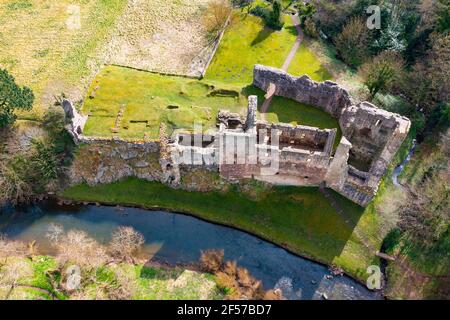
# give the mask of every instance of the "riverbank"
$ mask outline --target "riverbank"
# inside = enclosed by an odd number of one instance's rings
[[[372,210],[365,210],[331,191],[330,196],[343,208],[343,212],[337,212],[317,188],[276,187],[267,189],[261,188],[249,192],[238,186],[230,186],[227,191],[220,192],[198,193],[172,189],[162,184],[131,178],[113,184],[90,187],[86,185],[80,185],[68,189],[61,194],[63,198],[82,202],[87,201],[110,205],[132,206],[156,210],[164,209],[169,211],[189,214],[210,221],[239,229],[274,243],[294,253],[327,265],[335,265],[341,268],[350,276],[364,283],[367,277],[366,270],[369,265],[379,265],[379,261],[373,250],[367,248],[368,243],[375,248],[382,243],[378,235],[378,219]]]
[[[0,215],[0,233],[5,234],[10,241],[19,241],[23,243],[35,242],[41,255],[57,256],[62,252],[54,250],[54,242],[46,235],[56,226],[67,234],[73,230],[81,232],[101,246],[112,242],[112,235],[121,225],[133,229],[144,237],[145,241],[136,256],[139,261],[146,261],[145,266],[186,269],[192,271],[217,273],[202,266],[202,253],[214,250],[223,252],[224,261],[235,261],[240,268],[245,268],[252,276],[261,282],[264,290],[280,289],[286,299],[312,300],[327,298],[333,300],[364,300],[381,299],[379,292],[370,292],[365,286],[346,276],[332,276],[328,267],[293,254],[271,243],[236,229],[207,222],[195,217],[164,211],[151,211],[142,209],[93,205],[81,205],[74,203],[63,205],[58,205],[52,201],[45,201],[34,205],[21,208],[12,208]],[[229,281],[218,275],[218,284],[220,288],[236,288]]]
[[[88,268],[82,268],[80,272],[83,280],[76,290],[68,290],[66,286],[68,281],[64,265],[62,267],[55,257],[46,255],[37,255],[32,257],[14,256],[9,256],[2,265],[0,272],[0,300],[114,300],[118,299],[137,300],[175,300],[179,299],[198,300],[220,300],[224,298],[224,294],[217,284],[215,276],[180,266],[149,265],[141,263],[133,264],[123,262],[119,263],[113,262],[100,266],[92,266]]]

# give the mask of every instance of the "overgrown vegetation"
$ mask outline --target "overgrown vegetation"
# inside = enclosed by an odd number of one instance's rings
[[[391,297],[420,299],[427,298],[437,298],[441,299],[450,297],[449,275],[450,269],[450,186],[449,182],[450,130],[445,131],[439,137],[430,136],[420,145],[416,155],[413,159],[411,165],[407,167],[403,180],[408,191],[406,200],[399,210],[400,218],[399,227],[393,230],[385,240],[385,251],[397,257],[397,262],[389,263],[388,270],[389,281],[388,292]]]
[[[85,232],[74,230],[65,231],[60,225],[50,225],[47,235],[56,251],[55,256],[44,256],[37,253],[35,248],[35,243],[29,244],[0,237],[0,299],[4,299],[89,300],[124,300],[135,299],[139,300],[158,299],[220,299],[224,297],[223,289],[216,284],[215,277],[208,274],[177,267],[157,266],[147,265],[146,260],[136,254],[142,248],[143,236],[130,227],[120,226],[113,235],[110,244],[102,244],[89,237]],[[118,249],[131,253],[133,262],[124,262],[121,253],[118,257]]]
[[[447,133],[445,133],[450,124],[449,90],[450,58],[449,44],[450,8],[447,0],[401,0],[397,1],[385,0],[372,1],[362,0],[342,0],[333,2],[311,1],[317,12],[308,19],[310,35],[323,38],[337,49],[338,56],[357,71],[365,85],[366,96],[380,107],[409,117],[413,123],[413,130],[421,144],[411,163],[405,170],[404,190],[392,190],[401,193],[396,197],[381,193],[374,202],[383,201],[386,206],[377,208],[378,213],[385,215],[388,211],[399,222],[389,223],[392,230],[385,240],[385,250],[397,257],[397,261],[389,263],[388,296],[398,298],[449,297],[448,274],[450,267],[448,229],[449,222],[448,183],[448,161],[450,154],[446,146]],[[365,25],[369,15],[365,12],[369,5],[378,5],[381,10],[381,28],[369,30]]]
[[[71,138],[64,128],[65,117],[61,107],[57,106],[53,106],[48,109],[45,114],[43,120],[43,124],[46,134],[32,139],[30,147],[15,154],[9,155],[0,161],[0,188],[2,191],[0,195],[0,204],[9,203],[15,204],[24,203],[34,199],[38,195],[48,191],[56,191],[59,182],[64,176],[65,168],[69,165],[72,159],[72,154],[74,146]]]
[[[12,125],[15,121],[17,117],[14,111],[19,110],[28,111],[32,109],[34,99],[34,95],[31,89],[25,86],[21,88],[15,81],[14,77],[5,69],[0,69],[0,130],[9,125]]]
[[[236,261],[230,261],[224,262],[224,251],[222,250],[211,249],[203,252],[200,258],[200,266],[204,271],[215,275],[217,279],[217,284],[222,291],[226,293],[226,298],[234,300],[242,299],[249,300],[278,300],[283,298],[281,294],[272,290],[264,291],[261,281],[258,280],[251,276],[247,269],[240,267],[238,267]]]

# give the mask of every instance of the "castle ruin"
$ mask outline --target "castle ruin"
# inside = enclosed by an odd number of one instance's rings
[[[411,123],[407,118],[378,108],[368,102],[354,103],[345,89],[330,81],[319,83],[312,80],[307,76],[294,77],[279,69],[255,65],[253,85],[267,92],[270,86],[275,88],[275,95],[291,99],[320,108],[338,120],[343,136],[336,144],[337,128],[326,129],[257,120],[257,96],[250,96],[246,118],[241,115],[224,111],[219,111],[217,129],[210,132],[187,132],[179,129],[170,136],[157,142],[140,142],[132,143],[118,139],[113,140],[115,147],[123,153],[127,150],[145,150],[158,154],[161,173],[156,179],[154,174],[145,174],[142,161],[134,161],[139,155],[125,159],[126,173],[117,177],[133,175],[160,181],[176,186],[180,181],[180,170],[200,168],[219,172],[223,179],[234,181],[244,178],[251,178],[277,185],[308,186],[325,186],[334,190],[361,206],[366,206],[372,200],[376,193],[381,180],[394,156],[407,136]],[[84,119],[66,101],[63,106],[71,121],[67,128],[77,142],[94,143],[97,139],[82,136]],[[145,144],[151,144],[151,148],[146,148]],[[103,183],[102,179],[95,179],[99,183]]]

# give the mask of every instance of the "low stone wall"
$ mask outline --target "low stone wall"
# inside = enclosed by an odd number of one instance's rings
[[[301,77],[294,77],[280,69],[259,65],[255,65],[253,73],[254,75],[253,85],[267,92],[270,84],[275,84],[275,95],[292,99],[298,102],[308,104],[322,109],[338,119],[344,108],[352,106],[352,102],[348,92],[337,84],[330,81],[326,81],[322,83],[315,82],[305,75]]]
[[[80,143],[76,157],[70,169],[69,173],[70,183],[75,184],[86,183],[90,185],[94,185],[115,182],[124,178],[133,176],[150,181],[162,181],[163,177],[162,171],[159,162],[159,144],[154,142],[144,143],[135,143],[117,140],[110,140],[106,142],[102,140],[96,140],[92,139],[87,143]]]

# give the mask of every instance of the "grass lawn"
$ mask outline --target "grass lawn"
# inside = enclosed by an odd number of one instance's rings
[[[217,114],[220,109],[227,109],[234,112],[240,112],[245,110],[247,103],[246,97],[240,94],[240,88],[235,88],[229,85],[219,86],[196,80],[182,77],[166,76],[132,69],[113,66],[107,66],[101,71],[92,84],[89,90],[89,95],[83,107],[83,112],[90,115],[84,133],[88,135],[103,136],[120,136],[126,138],[143,138],[144,134],[153,139],[157,139],[159,135],[159,123],[164,122],[172,129],[182,128],[187,129],[193,128],[194,122],[202,122],[205,130],[215,127]],[[110,130],[115,127],[118,114],[122,106],[124,111],[117,131]]]
[[[33,113],[20,114],[24,118],[37,118],[48,106],[54,96],[64,92],[68,95],[81,98],[84,90],[89,84],[90,76],[103,61],[102,56],[102,51],[109,33],[113,28],[117,19],[126,7],[127,1],[119,0],[99,1],[101,0],[82,1],[62,0],[58,1],[48,0],[2,0],[0,4],[0,67],[5,68],[14,76],[19,84],[31,87],[36,95]],[[80,28],[69,28],[66,23],[70,20],[69,5],[77,5],[80,11]]]
[[[316,55],[308,48],[304,42],[299,48],[294,57],[287,71],[290,74],[296,76],[301,76],[306,74],[310,76],[313,80],[317,81],[322,82],[326,80],[332,80],[332,75],[318,59]]]
[[[240,112],[245,115],[248,95],[257,94],[260,107],[264,100],[264,92],[252,86],[242,88],[238,86],[217,81],[199,80],[173,76],[167,76],[115,66],[106,66],[97,76],[91,85],[88,96],[83,107],[83,112],[89,116],[85,129],[85,135],[109,137],[118,136],[125,138],[143,138],[145,134],[149,139],[157,139],[159,134],[159,126],[162,121],[171,129],[183,128],[188,130],[192,128],[195,122],[203,124],[205,130],[215,127],[217,114],[220,109],[227,109],[233,112]],[[268,121],[307,125],[323,128],[339,128],[337,120],[318,108],[301,104],[289,99],[275,97],[267,117]],[[123,112],[122,117],[117,120],[121,108]]]
[[[79,185],[68,189],[61,195],[74,200],[93,201],[115,204],[140,205],[147,207],[160,207],[175,211],[187,212],[208,220],[234,226],[273,241],[295,252],[325,263],[340,265],[350,274],[360,279],[365,279],[365,269],[372,264],[378,264],[378,260],[363,244],[354,231],[358,229],[369,237],[378,232],[376,228],[378,222],[376,214],[369,212],[334,193],[332,194],[346,210],[346,218],[340,215],[316,188],[277,187],[259,192],[256,197],[231,186],[228,191],[221,192],[199,193],[172,189],[162,184],[131,178],[113,184],[90,187],[86,185]]]
[[[85,129],[85,135],[109,137],[116,136],[142,139],[144,135],[151,139],[158,139],[159,123],[164,122],[172,129],[182,128],[189,129],[193,127],[194,122],[201,122],[206,130],[215,127],[216,117],[219,110],[224,109],[245,114],[247,103],[246,97],[251,94],[258,94],[260,106],[264,100],[264,93],[250,85],[253,77],[252,72],[254,64],[259,63],[281,67],[297,36],[289,17],[285,16],[287,27],[280,31],[276,31],[265,28],[260,18],[236,12],[236,17],[224,37],[205,78],[201,81],[180,77],[166,76],[113,66],[107,66],[99,74],[91,85],[88,96],[83,107],[83,112],[90,116]],[[305,125],[323,128],[339,128],[338,122],[325,112],[311,106],[304,105],[288,99],[276,97],[273,101],[266,119],[270,121]],[[329,75],[312,53],[307,48],[302,46],[293,61],[293,69],[299,72],[307,68],[309,75],[317,80],[329,79]],[[118,114],[122,108],[123,116],[118,121]],[[341,138],[339,132],[337,141]]]
[[[285,16],[285,27],[278,31],[265,27],[264,23],[261,18],[246,14],[236,13],[233,21],[227,30],[208,70],[205,77],[207,79],[219,80],[224,82],[245,85],[252,83],[253,79],[253,67],[256,63],[274,67],[281,68],[293,45],[297,37],[297,33],[289,16]],[[322,81],[330,78],[329,74],[323,67],[313,53],[306,47],[302,45],[296,55],[291,65],[293,67],[289,71],[296,75],[308,74],[312,78],[317,81]]]

